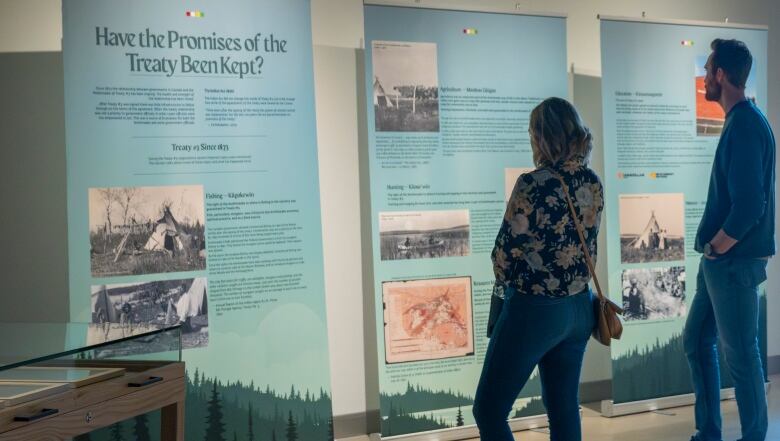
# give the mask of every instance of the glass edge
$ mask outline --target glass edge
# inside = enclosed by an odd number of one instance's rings
[[[169,327],[131,336],[126,337],[97,344],[84,346],[79,348],[64,351],[39,357],[31,358],[18,362],[0,365],[0,371],[12,369],[68,356],[88,351],[102,348],[134,340],[135,339],[163,334],[164,332],[178,331],[178,343],[179,361],[181,361],[182,353],[180,324],[172,327]]]

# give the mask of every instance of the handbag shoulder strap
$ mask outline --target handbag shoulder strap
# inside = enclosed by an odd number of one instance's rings
[[[580,223],[573,203],[569,194],[568,187],[562,176],[552,170],[551,172],[561,183],[564,195],[567,201],[572,218],[579,236],[582,248],[585,255],[587,266],[596,288],[599,299],[603,302],[605,300],[594,266],[584,234],[583,228]]]

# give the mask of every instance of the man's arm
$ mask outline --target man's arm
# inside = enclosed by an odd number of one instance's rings
[[[710,242],[711,245],[714,252],[718,254],[724,254],[728,252],[732,247],[738,243],[738,240],[731,237],[722,229],[721,229]]]

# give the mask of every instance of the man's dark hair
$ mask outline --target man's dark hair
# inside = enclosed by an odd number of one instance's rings
[[[713,52],[711,66],[714,75],[718,67],[721,68],[729,82],[736,87],[740,88],[744,88],[752,66],[752,56],[746,45],[741,41],[734,39],[714,39],[711,44],[711,48]]]

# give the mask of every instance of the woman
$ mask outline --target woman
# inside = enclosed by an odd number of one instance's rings
[[[603,190],[598,177],[586,164],[592,148],[592,138],[572,104],[560,98],[548,98],[531,112],[529,127],[535,170],[517,178],[492,255],[496,280],[493,294],[505,300],[492,333],[476,395],[473,412],[483,441],[513,441],[507,419],[515,400],[537,365],[540,373],[543,400],[548,413],[551,441],[579,441],[581,437],[578,402],[578,387],[582,362],[587,342],[595,325],[593,296],[588,287],[590,276],[578,234],[558,175],[564,180],[582,226],[591,255],[596,257],[596,241],[603,204]]]

